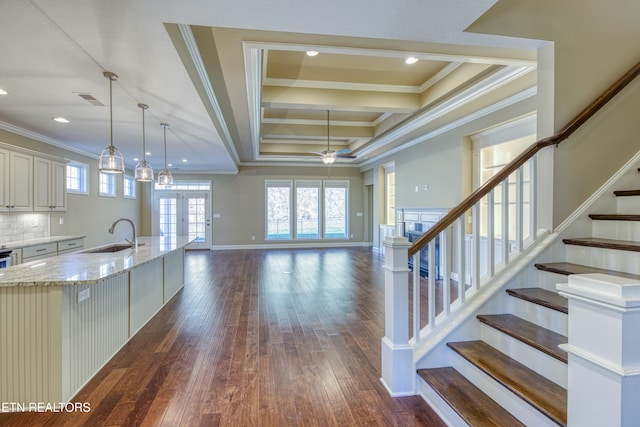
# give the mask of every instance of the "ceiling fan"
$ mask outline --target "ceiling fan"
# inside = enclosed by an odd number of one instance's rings
[[[357,157],[354,155],[349,155],[350,150],[347,148],[337,151],[331,149],[330,146],[329,120],[329,110],[327,110],[327,149],[319,153],[317,151],[312,153],[322,156],[321,159],[324,164],[331,164],[335,162],[336,158],[347,158],[354,159]]]

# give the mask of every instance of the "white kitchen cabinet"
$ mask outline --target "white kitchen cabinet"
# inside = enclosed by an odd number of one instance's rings
[[[16,212],[33,211],[33,156],[28,154],[1,149],[0,150],[0,212]]]
[[[58,248],[58,244],[55,242],[50,243],[32,246],[26,247],[22,249],[22,262],[24,263],[50,257],[57,255]]]
[[[61,254],[77,251],[84,248],[84,238],[78,238],[76,239],[63,241],[58,243],[58,249],[57,251],[58,255],[63,255]]]
[[[66,164],[62,162],[36,157],[34,159],[34,211],[66,211],[67,207],[66,182]]]

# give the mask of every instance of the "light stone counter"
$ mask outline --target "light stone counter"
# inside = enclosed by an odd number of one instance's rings
[[[83,238],[87,237],[83,235],[77,235],[75,236],[52,236],[41,238],[28,239],[12,241],[4,242],[0,245],[0,249],[14,250],[44,244],[61,242]]]
[[[132,248],[110,253],[86,253],[96,248],[85,249],[80,252],[65,254],[14,266],[4,269],[0,269],[0,287],[30,286],[83,285],[92,285],[97,284],[109,277],[124,271],[135,268],[183,247],[192,242],[188,237],[180,236],[172,240],[168,237],[138,237],[139,244],[137,249]]]

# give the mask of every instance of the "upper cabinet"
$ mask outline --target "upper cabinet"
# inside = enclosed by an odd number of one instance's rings
[[[0,148],[0,212],[16,212],[33,211],[33,156],[28,154],[6,150]]]
[[[36,157],[34,159],[34,202],[33,211],[66,211],[67,200],[66,189],[66,164],[62,162]]]

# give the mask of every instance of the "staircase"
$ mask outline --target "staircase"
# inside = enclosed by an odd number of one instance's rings
[[[555,292],[555,284],[570,274],[601,273],[640,281],[638,254],[640,247],[640,215],[634,215],[640,205],[640,190],[623,190],[613,192],[612,202],[597,203],[596,206],[617,211],[612,214],[588,214],[591,221],[591,237],[563,238],[564,261],[534,263],[540,283],[539,287],[506,289],[505,302],[509,312],[478,314],[475,319],[478,339],[445,343],[451,366],[418,369],[419,389],[422,395],[454,425],[489,426],[546,425],[567,425],[566,353],[557,346],[567,342],[567,299]]]

